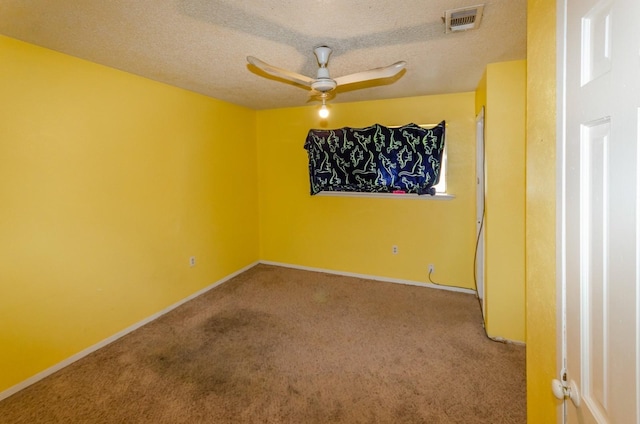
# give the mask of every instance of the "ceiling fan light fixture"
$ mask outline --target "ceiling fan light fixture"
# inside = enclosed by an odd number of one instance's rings
[[[319,114],[320,118],[325,119],[329,116],[329,111],[326,105],[326,103],[324,99],[323,98],[321,109],[320,107]]]

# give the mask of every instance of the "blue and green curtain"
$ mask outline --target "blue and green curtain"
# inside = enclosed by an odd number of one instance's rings
[[[312,195],[325,191],[336,191],[378,193],[398,193],[435,194],[434,186],[439,180],[445,140],[445,120],[431,128],[424,128],[413,123],[398,127],[391,128],[376,124],[365,128],[346,128],[326,130],[313,129],[308,132],[304,147],[308,151],[309,163],[310,191]]]

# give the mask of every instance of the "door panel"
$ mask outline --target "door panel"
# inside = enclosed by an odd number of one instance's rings
[[[639,407],[640,355],[638,331],[640,296],[638,292],[639,234],[638,122],[640,99],[640,32],[636,29],[640,18],[640,2],[633,0],[561,0],[565,20],[558,35],[564,37],[561,86],[565,94],[560,111],[562,122],[560,153],[562,159],[560,217],[562,282],[566,299],[564,303],[567,386],[575,382],[574,391],[579,394],[579,401],[567,402],[567,423],[640,423]]]
[[[607,230],[609,222],[607,214],[609,203],[607,169],[610,125],[607,118],[599,121],[582,125],[580,145],[581,153],[581,181],[580,256],[581,269],[580,274],[581,297],[582,341],[579,354],[582,360],[582,398],[596,416],[604,417],[608,416],[608,392],[609,380],[607,359],[610,353],[607,334],[609,313],[609,303],[607,297],[609,280],[607,269],[609,248]]]

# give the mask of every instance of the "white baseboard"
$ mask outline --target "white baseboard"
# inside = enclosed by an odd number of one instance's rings
[[[185,303],[224,283],[258,264],[272,265],[309,271],[319,272],[378,281],[438,289],[471,294],[476,294],[474,290],[414,281],[347,272],[268,261],[261,260],[248,265],[241,269],[194,293],[183,299],[144,319],[101,341],[46,369],[7,389],[0,393],[0,401],[7,398],[33,384],[47,377],[84,357],[113,342],[141,327],[153,321]]]
[[[320,272],[364,279],[408,285],[431,288],[443,290],[452,291],[470,294],[476,294],[475,290],[464,288],[421,282],[370,275],[324,269],[297,265],[290,264],[271,261],[266,261],[262,260],[258,262],[267,265],[271,265],[316,272]]]
[[[33,384],[77,361],[139,328],[153,321],[185,303],[228,281],[232,278],[244,272],[258,264],[260,262],[254,262],[206,287],[152,315],[95,344],[50,367],[7,389],[0,393],[0,401],[7,398]]]
[[[488,338],[495,342],[509,344],[511,344],[524,347],[526,346],[526,343],[522,341],[518,341],[509,339],[506,339],[502,337],[495,337],[487,335]]]
[[[469,289],[448,286],[429,283],[383,277],[370,275],[324,269],[290,264],[271,261],[259,260],[260,264],[270,265],[302,270],[327,273],[332,274],[371,280],[385,282],[395,283],[443,290],[452,291],[476,295],[476,291]],[[525,342],[507,339],[500,337],[494,337],[487,335],[488,338],[496,342],[512,344],[522,346],[526,346]]]

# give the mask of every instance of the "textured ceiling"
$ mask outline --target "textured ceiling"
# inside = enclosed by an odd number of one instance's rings
[[[386,65],[402,60],[407,62],[406,71],[398,78],[338,88],[334,102],[356,101],[470,91],[474,91],[487,63],[526,58],[526,0],[407,0],[399,1],[377,0],[13,0],[0,0],[0,34],[254,109],[263,109],[304,105],[309,99],[309,93],[300,87],[265,75],[247,64],[246,56],[255,56],[272,65],[313,77],[317,68],[312,48],[323,43],[334,49],[329,62],[330,75],[336,77]],[[478,30],[445,34],[442,17],[447,9],[471,6],[485,3],[483,20]]]

